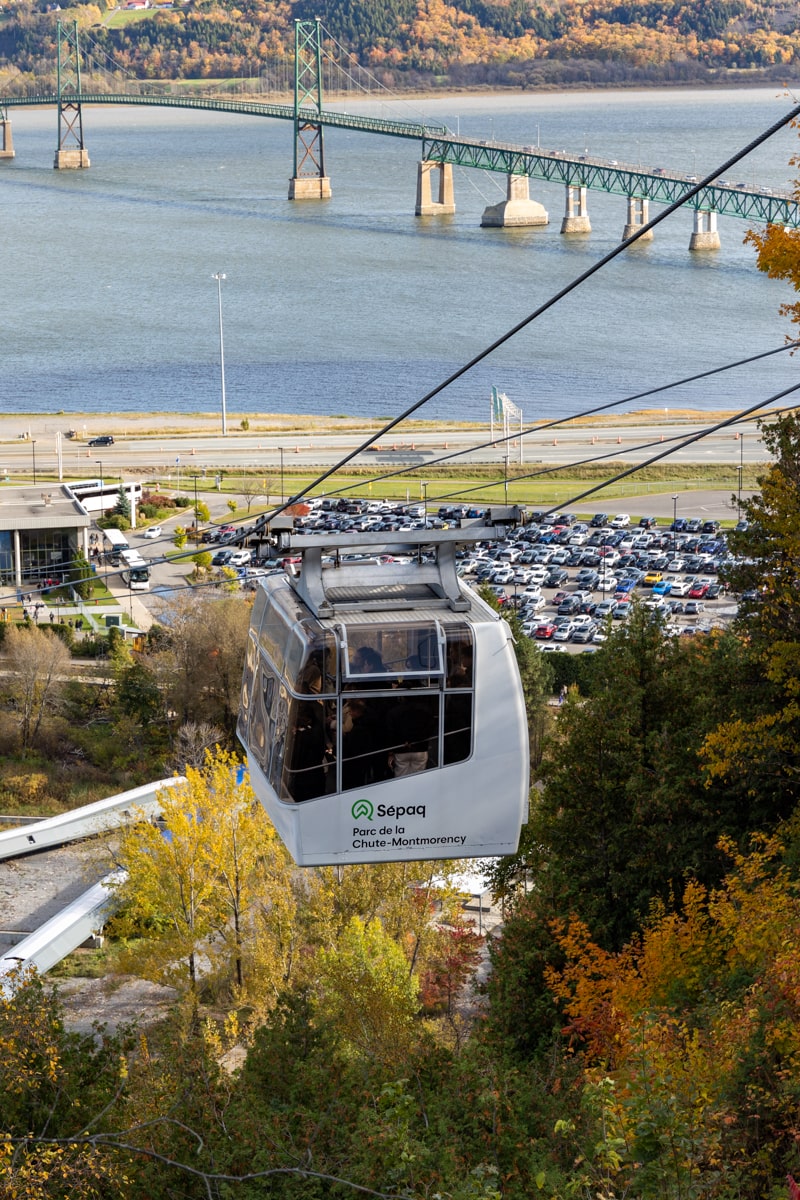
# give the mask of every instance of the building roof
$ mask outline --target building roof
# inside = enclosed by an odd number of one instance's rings
[[[19,530],[85,528],[91,524],[91,518],[83,505],[72,496],[65,485],[50,484],[42,487],[7,487],[0,489],[0,530]]]

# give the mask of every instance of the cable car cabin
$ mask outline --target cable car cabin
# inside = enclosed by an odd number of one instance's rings
[[[416,548],[436,542],[436,561],[378,565],[339,560],[323,568],[322,550],[339,551],[315,537],[293,537],[290,546],[303,548],[303,568],[297,580],[278,574],[260,579],[253,609],[244,673],[238,735],[247,751],[252,786],[298,866],[345,863],[494,856],[515,852],[528,808],[528,733],[522,688],[508,624],[458,580],[455,569],[455,544],[499,535],[483,526],[478,530],[414,531],[403,537]],[[381,543],[385,550],[385,534],[359,534],[358,546]]]

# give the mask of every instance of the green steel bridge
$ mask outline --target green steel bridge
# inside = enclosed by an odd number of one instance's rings
[[[460,138],[441,125],[357,115],[323,108],[321,84],[321,41],[320,22],[296,22],[294,104],[278,104],[208,95],[178,95],[167,85],[143,83],[125,92],[85,90],[81,82],[81,52],[76,24],[73,31],[59,23],[57,91],[47,93],[0,97],[0,157],[11,157],[10,112],[20,107],[51,106],[59,108],[59,145],[55,166],[89,166],[82,130],[82,109],[87,106],[130,105],[193,109],[231,113],[293,122],[295,137],[294,177],[298,185],[311,183],[315,186],[289,196],[314,199],[331,195],[324,167],[323,128],[338,128],[419,142],[422,162],[446,172],[456,166],[505,175],[508,179],[537,180],[566,187],[569,214],[574,196],[583,213],[587,191],[599,191],[628,197],[630,222],[645,224],[648,202],[669,206],[698,183],[695,177],[555,150]],[[757,225],[775,224],[800,229],[800,206],[792,194],[748,187],[742,182],[719,179],[701,189],[685,203],[695,211],[695,221],[711,218],[714,231],[717,214]],[[59,152],[78,154],[79,158],[59,162]],[[631,216],[634,201],[638,205],[637,216]],[[453,211],[440,204],[432,210]]]

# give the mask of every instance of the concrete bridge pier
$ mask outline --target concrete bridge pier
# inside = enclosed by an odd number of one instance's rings
[[[694,228],[690,240],[689,247],[690,251],[716,250],[720,248],[721,244],[717,228],[717,214],[714,210],[707,211],[695,210],[694,219]]]
[[[539,203],[530,199],[529,192],[529,177],[510,174],[507,177],[507,197],[505,201],[485,208],[481,220],[481,227],[519,227],[542,226],[549,224],[548,211]]]
[[[582,186],[566,184],[566,202],[565,215],[562,221],[561,228],[561,234],[591,233],[591,227],[587,204],[587,188]]]
[[[323,175],[309,175],[307,176],[296,176],[290,177],[288,199],[293,200],[324,200],[332,198],[330,178]]]
[[[13,158],[15,154],[13,146],[13,142],[11,121],[6,118],[0,118],[0,159]]]
[[[415,209],[415,216],[452,215],[455,211],[452,164],[423,160],[418,163],[416,204]],[[432,197],[431,176],[434,171],[438,171],[438,201],[433,201]]]
[[[55,153],[54,164],[54,168],[58,170],[63,169],[69,170],[89,168],[90,162],[88,150],[82,147],[70,147],[72,148],[58,149]]]
[[[647,224],[649,220],[649,198],[629,196],[628,200],[627,221],[623,229],[622,240],[624,241],[633,236],[642,226]],[[652,229],[637,239],[641,242],[652,240],[654,235]]]

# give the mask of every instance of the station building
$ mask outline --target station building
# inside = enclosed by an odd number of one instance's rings
[[[49,484],[44,487],[6,487],[0,490],[0,582],[5,587],[38,586],[44,579],[61,577],[69,567],[79,549],[89,558],[89,530],[92,520],[88,511],[67,485]]]

